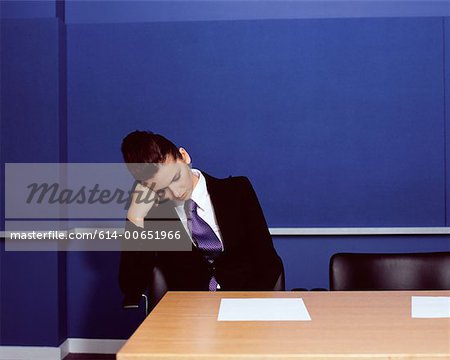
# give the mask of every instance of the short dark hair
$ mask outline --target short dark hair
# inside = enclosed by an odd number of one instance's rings
[[[142,181],[151,178],[158,170],[158,164],[164,163],[169,156],[175,159],[181,159],[182,157],[176,146],[169,140],[163,136],[149,131],[137,131],[129,133],[122,141],[121,149],[124,160],[129,170],[136,180]]]

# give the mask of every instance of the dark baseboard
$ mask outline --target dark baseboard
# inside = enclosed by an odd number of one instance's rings
[[[63,359],[65,360],[116,360],[116,356],[113,354],[76,354],[72,353],[70,354]]]

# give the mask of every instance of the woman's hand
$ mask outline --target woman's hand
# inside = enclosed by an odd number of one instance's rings
[[[160,196],[150,187],[142,183],[138,183],[135,188],[132,194],[132,198],[129,209],[128,208],[127,218],[137,226],[144,228],[144,219],[147,214],[154,205],[158,200]]]

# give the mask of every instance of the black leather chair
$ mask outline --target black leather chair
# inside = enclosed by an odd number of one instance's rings
[[[285,280],[284,267],[282,263],[281,268],[281,272],[277,281],[273,289],[273,291],[285,291]]]
[[[150,287],[148,290],[148,294],[150,294],[150,300],[146,294],[142,294],[145,310],[145,314],[148,315],[150,310],[154,308],[165,294],[167,291],[167,286],[166,281],[162,272],[158,267],[154,267],[152,275],[152,279]],[[281,272],[274,286],[273,291],[285,291],[285,282],[284,267],[282,266]]]
[[[330,290],[334,291],[357,290],[450,290],[450,252],[436,252],[434,253],[413,253],[381,254],[349,253],[338,253],[333,255],[330,260]]]

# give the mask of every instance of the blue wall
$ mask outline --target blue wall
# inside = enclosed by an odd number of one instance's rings
[[[125,133],[141,127],[158,131],[191,150],[195,165],[217,176],[248,174],[253,181],[271,226],[381,226],[448,226],[450,197],[448,182],[450,175],[450,30],[449,9],[445,2],[403,2],[376,4],[372,2],[353,2],[327,7],[290,2],[271,3],[210,1],[193,3],[157,2],[72,2],[61,8],[61,2],[2,2],[1,60],[2,82],[1,115],[2,119],[1,148],[2,162],[121,162],[119,144]],[[1,345],[59,345],[67,338],[127,338],[143,318],[142,312],[122,311],[117,278],[119,253],[4,253],[2,242],[0,256]],[[450,237],[436,236],[362,236],[274,237],[274,243],[285,264],[287,287],[328,287],[328,257],[339,251],[383,252],[450,251]],[[274,190],[266,185],[281,184]],[[199,131],[207,137],[198,139]]]
[[[67,144],[60,142],[60,127],[65,121],[61,116],[65,114],[64,101],[65,92],[60,87],[61,72],[65,71],[65,67],[61,64],[60,37],[64,35],[64,29],[57,18],[51,19],[13,19],[3,20],[1,26],[1,68],[2,88],[1,107],[2,129],[1,144],[2,162],[54,162],[65,161],[60,155]],[[5,345],[19,344],[59,346],[67,337],[66,314],[66,254],[53,252],[32,253],[28,252],[4,252],[2,243],[1,262],[1,333],[0,344]]]
[[[444,82],[444,86],[446,97],[445,106],[444,110],[446,115],[446,150],[446,160],[447,158],[446,167],[446,189],[447,199],[446,203],[447,225],[450,225],[450,184],[448,179],[450,179],[450,112],[450,18],[446,18],[443,24],[444,28],[444,51],[445,67]]]
[[[118,146],[123,135],[136,128],[147,128],[164,134],[190,151],[195,165],[217,176],[245,174],[251,178],[259,196],[270,226],[304,227],[397,226],[445,226],[445,156],[443,66],[443,18],[419,18],[384,19],[350,19],[182,22],[131,24],[68,25],[69,89],[71,104],[69,117],[69,155],[72,162],[120,161]],[[109,140],[97,141],[108,127]],[[81,153],[80,148],[93,150]]]
[[[46,19],[55,18],[57,14],[57,7],[54,1],[25,1],[5,0],[0,2],[0,11],[2,19]]]

